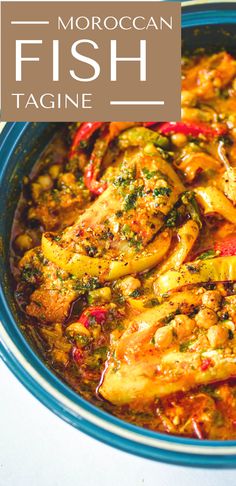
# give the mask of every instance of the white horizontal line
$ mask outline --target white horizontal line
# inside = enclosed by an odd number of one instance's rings
[[[11,24],[16,25],[40,25],[49,24],[49,21],[11,21]]]
[[[114,101],[110,101],[110,105],[164,105],[164,101],[148,101],[144,100],[134,101],[129,100],[121,101],[116,101],[112,100]]]

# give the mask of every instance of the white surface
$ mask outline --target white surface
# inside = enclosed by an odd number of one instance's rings
[[[236,474],[234,470],[206,470],[186,468],[157,463],[124,453],[102,444],[84,435],[61,420],[44,407],[22,386],[0,360],[0,486],[146,486],[200,486],[203,482],[205,486],[236,486]]]

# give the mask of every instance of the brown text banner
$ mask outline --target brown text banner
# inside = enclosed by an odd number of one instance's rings
[[[181,34],[180,4],[176,2],[32,2],[2,2],[2,121],[75,121],[88,120],[149,121],[178,120],[180,116],[180,68]]]

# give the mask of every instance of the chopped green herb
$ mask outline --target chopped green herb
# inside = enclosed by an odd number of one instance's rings
[[[200,391],[203,393],[205,393],[215,399],[216,399],[220,400],[220,396],[217,394],[217,390],[216,390],[211,386],[213,385],[203,385],[200,387]]]
[[[128,224],[124,224],[122,228],[122,233],[125,234],[129,234],[131,229],[129,225]]]
[[[231,147],[233,145],[233,141],[229,135],[222,135],[218,137],[218,141],[222,141],[226,147]]]
[[[153,192],[154,197],[163,196],[169,196],[171,194],[172,190],[170,188],[166,187],[162,187],[158,188],[155,188]]]
[[[205,252],[204,252],[198,256],[198,259],[203,260],[215,257],[216,255],[216,254],[215,250],[211,249],[213,250],[209,250]]]
[[[75,336],[76,341],[79,346],[84,347],[88,345],[90,340],[89,337],[81,334],[79,334]]]
[[[167,228],[168,226],[169,228],[174,227],[176,226],[178,217],[178,213],[176,208],[173,208],[168,214],[167,216],[166,223],[165,223]]]
[[[189,272],[193,274],[198,273],[199,273],[199,268],[195,266],[190,264],[186,264],[186,267]]]
[[[157,170],[151,171],[147,168],[145,166],[142,170],[143,174],[145,175],[146,179],[150,180],[151,179],[157,175],[158,175],[158,171]]]
[[[114,237],[114,235],[108,227],[107,229],[103,230],[103,231],[100,237],[103,240],[112,240]]]
[[[53,189],[51,193],[52,197],[53,200],[57,203],[61,202],[60,201],[60,195],[58,190],[57,189]]]
[[[119,176],[114,180],[113,184],[118,187],[124,187],[128,186],[132,182],[132,178],[129,176],[125,177],[120,175],[121,176]]]
[[[140,296],[141,295],[141,291],[140,289],[136,289],[128,295],[130,296],[128,297],[136,298]]]
[[[194,341],[190,340],[180,344],[179,349],[180,352],[184,352],[188,350],[191,345]]]
[[[87,280],[80,280],[76,281],[74,288],[76,290],[82,290],[87,291],[96,289],[100,287],[101,285],[98,278],[96,277],[92,277]]]
[[[61,236],[57,235],[53,237],[53,240],[57,242],[60,242],[61,240]]]
[[[136,234],[135,233],[133,237],[132,235],[128,240],[130,245],[136,248],[136,250],[141,249],[142,247],[142,241],[140,237]]]
[[[163,321],[166,325],[167,324],[170,322],[174,319],[176,315],[180,313],[180,311],[178,308],[176,311],[171,313],[163,319]]]
[[[147,300],[144,305],[145,308],[151,308],[156,306],[159,305],[159,300],[155,298],[153,298],[148,300]]]
[[[88,140],[81,140],[79,144],[80,149],[84,149],[88,148],[89,142],[88,144]]]
[[[30,265],[25,265],[25,267],[23,268],[21,276],[23,281],[30,283],[35,283],[35,282],[42,274],[40,270]]]
[[[142,196],[143,188],[144,187],[140,187],[138,188],[137,188],[132,192],[126,195],[124,202],[124,207],[125,211],[128,211],[134,208],[135,208],[137,199],[138,197]]]
[[[86,246],[85,249],[88,256],[93,257],[96,255],[97,255],[97,247],[93,246]]]
[[[107,356],[108,351],[108,347],[107,346],[104,346],[97,348],[94,353],[96,355],[103,360],[105,360]]]
[[[214,413],[213,420],[215,425],[218,426],[223,426],[224,424],[224,417],[222,413],[221,414],[220,410],[215,410]]]
[[[200,216],[200,212],[197,201],[196,200],[195,195],[193,191],[186,191],[186,192],[182,194],[181,199],[182,203],[185,205],[189,215],[194,222],[195,220],[201,229],[202,226],[201,218]]]

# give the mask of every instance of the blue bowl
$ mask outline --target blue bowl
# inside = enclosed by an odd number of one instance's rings
[[[50,409],[70,424],[93,437],[122,450],[151,459],[190,466],[213,467],[234,467],[236,463],[236,441],[204,441],[170,436],[144,429],[125,422],[97,408],[80,397],[54,375],[38,357],[19,330],[19,317],[12,293],[10,272],[8,259],[9,251],[9,242],[12,220],[21,188],[22,177],[27,174],[57,128],[59,124],[47,123],[7,123],[0,137],[0,154],[1,158],[0,179],[0,269],[1,281],[0,304],[1,314],[0,333],[1,337],[0,354],[7,365],[28,390]],[[232,51],[235,45],[236,23],[236,11],[231,3],[210,3],[195,6],[195,2],[188,2],[184,5],[182,20],[184,49],[192,49],[199,46],[219,48],[223,46]]]

